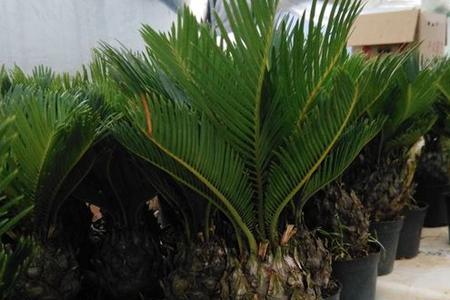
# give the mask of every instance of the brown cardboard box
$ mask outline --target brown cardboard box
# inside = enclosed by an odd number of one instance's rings
[[[444,55],[444,50],[447,43],[447,16],[429,12],[425,12],[418,9],[409,9],[406,10],[367,14],[363,14],[358,17],[354,25],[349,39],[348,44],[354,51],[363,51],[369,55],[373,55],[386,52],[399,51],[412,42],[421,42],[419,50],[424,59],[427,60]]]

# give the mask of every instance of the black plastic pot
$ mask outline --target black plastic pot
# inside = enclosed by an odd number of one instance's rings
[[[448,185],[439,185],[427,183],[419,182],[416,191],[414,198],[420,202],[427,203],[429,206],[424,223],[424,227],[437,227],[444,226],[448,225],[447,209],[447,205]]]
[[[401,230],[398,245],[396,259],[408,258],[412,258],[418,255],[420,245],[421,235],[423,225],[426,214],[428,208],[428,204],[420,204],[416,207],[412,208],[406,210],[404,214],[404,219],[403,226]]]
[[[403,218],[393,221],[375,222],[370,225],[370,229],[371,233],[375,236],[382,246],[379,264],[378,267],[378,275],[380,276],[389,274],[393,271],[394,263],[396,256],[399,239],[400,232],[403,224]]]
[[[339,261],[333,262],[333,267],[332,276],[341,283],[342,288],[341,293],[340,300],[374,300],[375,298],[378,268],[378,264],[380,257],[380,251],[369,254],[368,256],[347,261]]]
[[[338,288],[336,292],[331,295],[325,298],[322,299],[324,300],[340,300],[341,294],[342,286],[339,282],[338,284]]]

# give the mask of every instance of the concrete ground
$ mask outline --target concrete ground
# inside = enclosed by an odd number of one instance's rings
[[[450,247],[448,233],[448,227],[441,227],[437,228],[423,228],[420,252],[416,258],[407,260],[396,260],[395,265],[394,272],[385,276],[378,277],[377,292],[376,300],[450,300]]]

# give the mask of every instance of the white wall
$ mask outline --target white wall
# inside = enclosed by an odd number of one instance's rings
[[[82,64],[89,62],[91,55],[91,49],[97,46],[99,41],[104,41],[116,44],[116,40],[120,41],[127,47],[137,50],[143,49],[143,44],[138,32],[142,23],[149,24],[159,30],[167,30],[176,17],[175,13],[158,0],[0,0],[0,65],[4,64],[10,67],[16,64],[28,72],[36,65],[43,64],[51,67],[56,71],[67,71],[72,72],[80,68]],[[202,7],[206,4],[206,0],[179,0],[178,2],[188,3],[200,16],[203,12]],[[287,6],[309,2],[305,0],[283,0]],[[376,7],[377,2],[390,1],[394,0],[371,0]]]
[[[26,71],[30,71],[35,65],[42,64],[52,67],[56,71],[75,71],[84,63],[89,61],[92,48],[97,46],[99,41],[104,41],[114,43],[117,39],[127,47],[138,50],[143,48],[143,44],[139,35],[138,31],[142,23],[149,24],[159,30],[167,30],[175,18],[175,13],[158,0],[0,0],[0,65],[4,64],[10,67],[16,64]]]

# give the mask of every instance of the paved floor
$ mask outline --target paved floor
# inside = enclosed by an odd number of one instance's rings
[[[395,265],[394,272],[386,276],[378,277],[377,294],[376,300],[450,300],[450,247],[447,227],[442,227],[438,228],[423,228],[420,252],[416,258],[408,260],[396,260]]]

